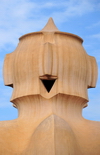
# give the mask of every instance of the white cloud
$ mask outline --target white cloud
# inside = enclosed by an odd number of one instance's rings
[[[100,39],[100,33],[96,34],[90,36],[97,39]]]
[[[78,16],[86,13],[94,10],[94,6],[89,0],[85,1],[87,0],[80,0],[82,1],[77,0],[79,1],[75,0],[74,1],[70,1],[70,4],[66,6],[68,7],[66,10],[66,14],[68,11],[69,16],[73,16],[77,15]]]
[[[45,24],[44,21],[46,22],[49,17],[52,16],[58,22],[63,22],[69,18],[69,17],[80,16],[84,14],[94,10],[94,5],[93,1],[87,0],[79,0],[59,1],[61,0],[55,1],[39,1],[35,2],[28,0],[5,0],[1,0],[0,3],[0,46],[4,48],[5,44],[10,43],[16,45],[16,42],[18,42],[18,38],[22,35],[29,32],[41,30]]]
[[[100,26],[100,21],[99,21],[95,23],[94,23],[90,26],[86,27],[89,29]]]

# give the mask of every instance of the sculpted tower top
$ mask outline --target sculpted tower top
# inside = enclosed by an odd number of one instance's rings
[[[88,55],[84,49],[82,45],[83,40],[79,37],[75,35],[68,33],[59,31],[53,21],[51,17],[46,25],[41,31],[37,32],[30,33],[20,37],[20,41],[15,51],[11,53],[6,55],[4,66],[4,77],[5,85],[12,86],[14,89],[11,101],[22,96],[33,95],[39,94],[45,98],[50,98],[60,93],[63,94],[78,96],[88,100],[87,93],[87,88],[95,87],[97,78],[97,67],[96,63],[95,58]],[[54,84],[53,85],[49,92],[45,88],[42,82],[49,83],[45,85],[51,85],[50,82]],[[42,80],[51,80],[47,82]]]
[[[13,87],[13,93],[11,99],[15,106],[18,110],[18,118],[14,120],[8,121],[0,122],[0,155],[67,155],[100,155],[100,122],[96,122],[87,120],[82,117],[82,109],[87,105],[88,99],[87,89],[91,88],[96,86],[97,76],[97,66],[95,58],[87,54],[82,45],[83,40],[79,36],[69,33],[59,31],[55,25],[51,17],[48,22],[44,28],[40,31],[27,34],[20,37],[18,47],[11,53],[6,55],[4,65],[4,81],[5,85]]]

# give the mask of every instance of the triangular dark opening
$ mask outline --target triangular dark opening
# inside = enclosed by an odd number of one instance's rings
[[[54,84],[56,79],[50,80],[45,80],[41,79],[42,82],[48,92],[50,92],[51,89]]]

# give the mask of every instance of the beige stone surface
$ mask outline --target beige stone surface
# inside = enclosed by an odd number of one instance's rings
[[[5,85],[13,87],[13,93],[11,99],[11,101],[18,110],[18,118],[14,120],[8,121],[0,121],[0,155],[100,155],[100,122],[92,121],[87,120],[82,117],[82,109],[87,106],[88,98],[87,89],[91,88],[96,86],[97,76],[97,66],[95,58],[87,54],[82,45],[83,40],[76,35],[64,32],[59,31],[53,21],[51,17],[47,24],[41,31],[37,32],[30,33],[20,37],[18,45],[14,52],[6,55],[4,63],[4,81]],[[52,82],[54,82],[53,86],[48,90],[49,84],[50,86]],[[44,87],[43,81],[47,84]]]

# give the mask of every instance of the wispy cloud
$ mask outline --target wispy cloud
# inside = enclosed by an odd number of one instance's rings
[[[93,38],[100,39],[100,33],[96,34],[90,36]]]
[[[86,28],[90,29],[95,28],[99,26],[100,26],[100,21],[99,21],[95,23],[94,23]]]
[[[55,1],[34,1],[34,2],[30,0],[8,0],[4,0],[0,1],[0,45],[0,46],[4,48],[5,45],[8,44],[12,43],[12,44],[16,45],[18,41],[18,38],[22,35],[29,32],[41,30],[44,25],[44,24],[51,15],[57,22],[62,22],[66,21],[69,17],[80,16],[89,12],[93,11],[95,7],[94,2],[93,0],[79,0],[59,1],[61,0]]]

